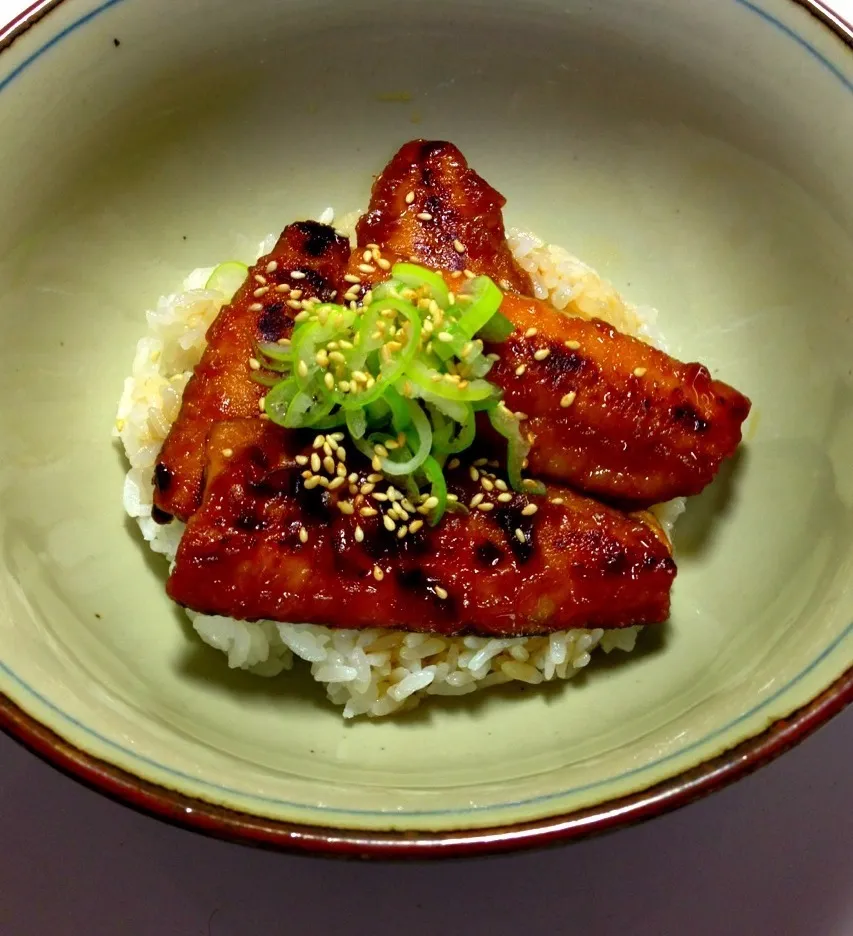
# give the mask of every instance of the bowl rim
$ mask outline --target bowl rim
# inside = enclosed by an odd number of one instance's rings
[[[144,814],[210,836],[257,847],[324,856],[388,859],[417,859],[478,856],[551,845],[584,838],[632,825],[685,806],[763,767],[810,735],[853,702],[853,665],[817,696],[788,716],[772,721],[761,732],[710,758],[649,787],[570,812],[517,823],[442,832],[399,830],[392,831],[344,829],[273,819],[229,809],[156,784],[82,750],[33,717],[0,690],[0,729],[36,756],[91,789]],[[9,49],[16,40],[69,0],[36,0],[5,25],[0,22],[0,53]],[[853,51],[853,26],[820,0],[786,0],[790,4],[805,10]],[[738,0],[761,15],[767,15],[748,0]]]

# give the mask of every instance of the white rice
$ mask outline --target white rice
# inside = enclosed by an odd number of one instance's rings
[[[343,717],[387,715],[412,708],[428,695],[460,696],[495,685],[514,681],[530,684],[569,679],[589,663],[593,650],[631,652],[642,628],[569,630],[539,637],[505,639],[439,636],[378,629],[342,630],[311,624],[242,621],[187,612],[200,639],[227,654],[229,667],[246,669],[263,676],[274,676],[292,667],[295,658],[309,663],[313,678],[325,685],[329,700],[343,708]],[[146,313],[147,333],[138,343],[130,377],[126,378],[113,434],[120,439],[130,463],[123,494],[124,508],[137,522],[151,548],[173,562],[184,525],[176,521],[164,526],[152,520],[153,470],[160,447],[179,411],[182,393],[205,347],[205,333],[224,301],[223,294],[203,288],[212,268],[197,269],[186,278],[181,292],[160,298],[156,308]],[[568,315],[601,318],[625,332],[663,345],[655,330],[657,312],[632,306],[592,269],[561,248],[545,244],[529,232],[512,229],[508,241],[519,263],[532,277],[537,295]],[[685,505],[682,499],[655,509],[668,534]],[[352,237],[357,211],[339,220],[338,229]],[[260,245],[258,256],[270,251],[277,238],[273,234]],[[335,212],[328,207],[319,219],[332,224]]]

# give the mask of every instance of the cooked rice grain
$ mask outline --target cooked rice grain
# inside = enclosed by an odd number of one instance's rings
[[[255,623],[187,612],[199,637],[228,656],[228,665],[271,678],[292,667],[295,657],[309,664],[313,678],[324,684],[330,701],[343,708],[343,717],[387,715],[412,708],[426,696],[460,696],[501,683],[518,682],[530,684],[569,679],[587,664],[594,649],[632,651],[641,627],[616,630],[578,629],[537,637],[503,639],[472,637],[445,637],[379,629],[339,630],[317,625],[264,622]],[[154,310],[147,313],[148,334],[138,342],[130,376],[126,379],[117,414],[114,435],[120,439],[130,464],[123,491],[124,510],[137,521],[149,546],[173,562],[184,524],[159,525],[152,520],[154,464],[163,442],[179,410],[182,392],[205,347],[205,333],[225,300],[221,293],[203,288],[212,268],[197,269],[184,282],[182,292],[161,298]],[[509,243],[519,263],[531,275],[537,295],[567,314],[602,318],[619,329],[662,344],[655,332],[656,311],[633,307],[589,267],[563,249],[546,244],[527,231],[510,230]],[[655,509],[667,533],[685,507],[682,500]],[[351,238],[359,212],[351,212],[335,226]],[[259,255],[269,252],[277,238],[272,234],[259,246]],[[320,218],[330,224],[335,216],[329,207]]]

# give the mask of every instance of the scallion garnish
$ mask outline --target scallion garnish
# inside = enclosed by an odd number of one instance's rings
[[[400,262],[391,269],[391,278],[375,287],[362,308],[316,302],[300,313],[291,337],[275,344],[259,343],[256,352],[262,368],[252,376],[269,389],[263,407],[270,420],[286,428],[345,428],[357,448],[369,459],[374,467],[414,494],[429,490],[430,522],[436,525],[449,505],[443,466],[448,457],[468,449],[475,440],[477,411],[486,411],[495,429],[508,439],[508,477],[514,489],[529,493],[539,488],[521,476],[529,445],[520,429],[518,420],[501,402],[501,389],[485,379],[494,361],[483,351],[483,341],[505,341],[513,327],[499,311],[503,294],[490,278],[481,276],[468,280],[454,297],[439,273],[414,264]]]

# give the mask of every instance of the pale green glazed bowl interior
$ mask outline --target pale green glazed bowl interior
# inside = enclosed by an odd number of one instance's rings
[[[346,829],[458,830],[542,819],[639,791],[715,756],[811,701],[853,664],[853,470],[853,185],[853,54],[823,24],[791,0],[701,2],[697,0],[434,2],[203,2],[67,0],[0,55],[0,336],[0,692],[76,747],[158,785],[256,815]],[[110,437],[116,403],[149,308],[192,268],[248,254],[262,237],[293,219],[364,206],[372,178],[398,145],[415,136],[451,139],[508,199],[506,218],[580,254],[637,303],[655,306],[674,354],[703,362],[754,400],[743,450],[711,488],[693,500],[675,538],[679,568],[672,619],[630,655],[612,654],[568,684],[434,702],[399,720],[345,723],[303,671],[268,681],[228,670],[224,657],[201,644],[164,594],[165,564],[149,554],[121,510],[124,461]]]

